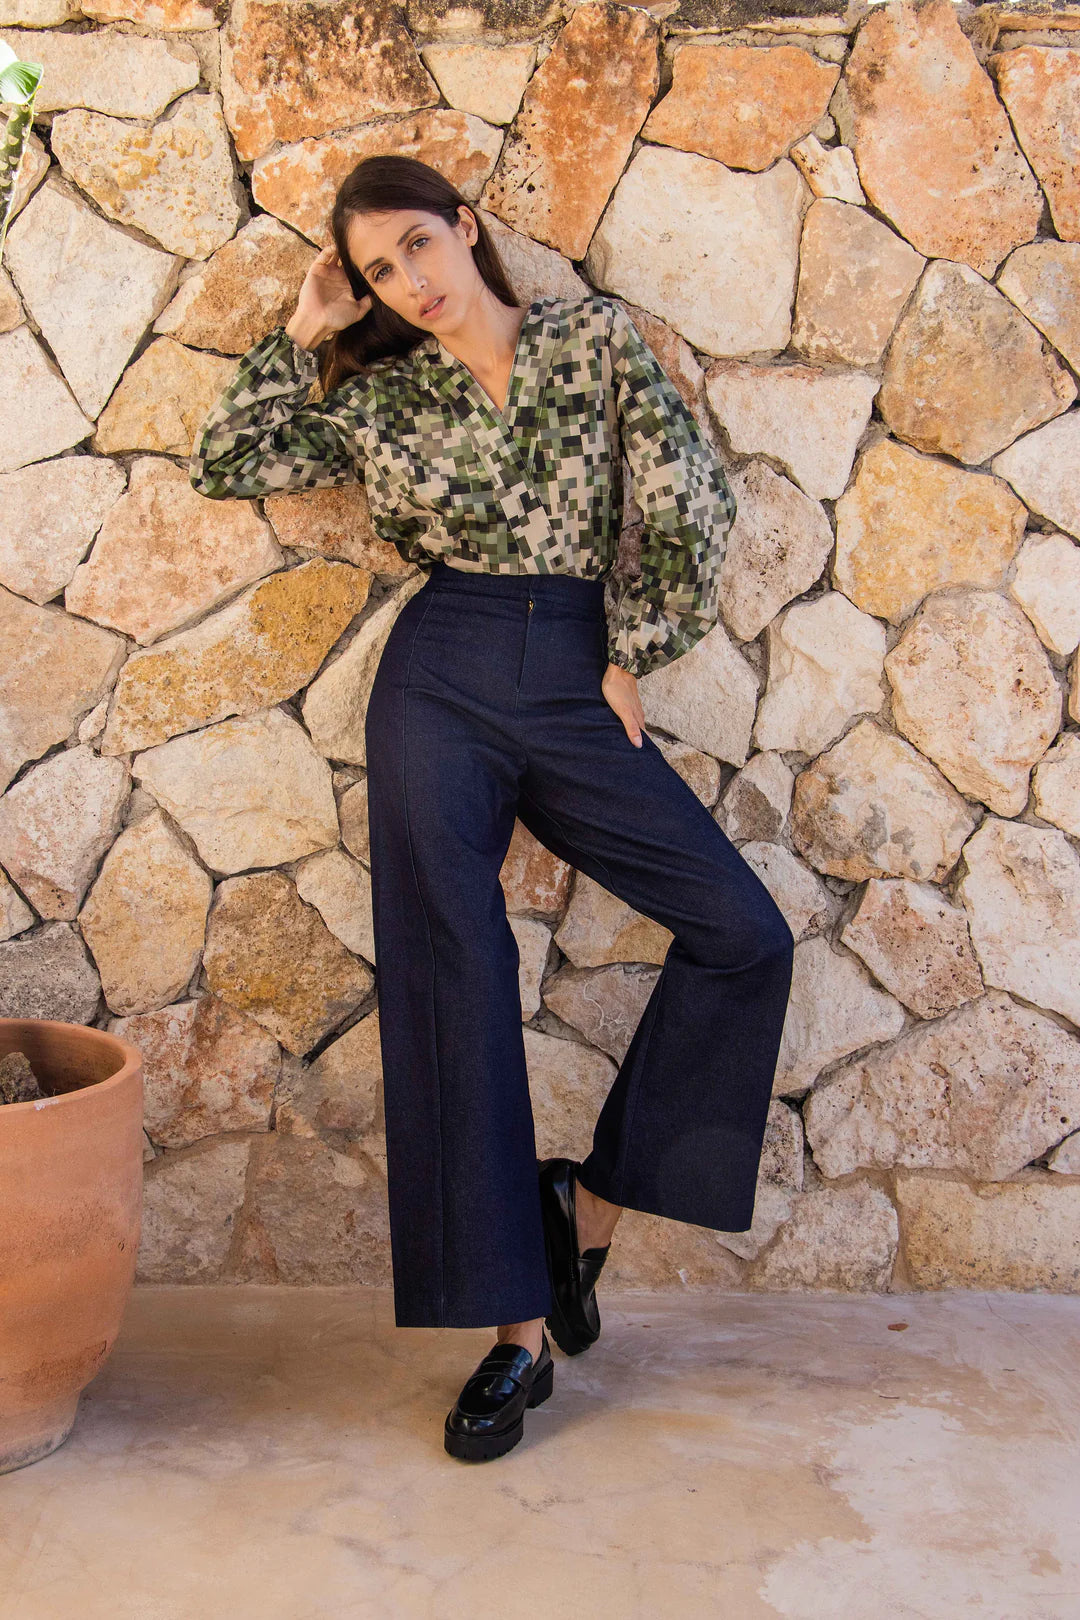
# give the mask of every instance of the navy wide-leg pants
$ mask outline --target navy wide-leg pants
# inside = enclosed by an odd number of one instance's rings
[[[793,935],[766,887],[647,733],[637,749],[600,690],[607,662],[603,580],[564,575],[470,573],[439,561],[400,612],[383,647],[366,718],[371,866],[396,1325],[485,1327],[544,1317],[553,1306],[542,1235],[533,1121],[522,1030],[517,944],[506,915],[500,872],[518,818],[547,848],[673,934],[662,970],[599,1116],[580,1178],[585,1188],[614,1203],[727,1232],[750,1227],[764,1131],[791,980]]]

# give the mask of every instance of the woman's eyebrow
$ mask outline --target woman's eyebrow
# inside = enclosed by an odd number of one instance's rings
[[[416,228],[417,224],[423,222],[414,222],[408,227],[397,240],[397,245],[400,246],[411,232]],[[366,275],[367,271],[380,261],[383,256],[379,255],[362,268],[361,273]]]

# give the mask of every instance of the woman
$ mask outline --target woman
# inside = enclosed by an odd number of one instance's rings
[[[483,223],[443,175],[413,158],[389,155],[363,160],[341,186],[332,214],[332,241],[311,265],[292,317],[253,346],[203,425],[189,465],[192,485],[210,498],[244,497],[365,480],[375,529],[428,576],[400,610],[382,651],[366,714],[370,847],[396,1325],[497,1326],[497,1341],[469,1377],[445,1422],[446,1449],[474,1461],[504,1454],[522,1437],[524,1411],[551,1394],[554,1366],[544,1324],[566,1354],[584,1351],[600,1332],[594,1287],[624,1206],[726,1231],[747,1230],[790,984],[793,935],[767,890],[645,730],[636,677],[680,657],[716,623],[718,574],[736,505],[718,458],[620,304],[602,294],[518,304]],[[499,877],[517,817],[552,852],[673,933],[666,960],[596,1123],[590,1155],[537,1162],[518,990],[518,956]],[[617,586],[612,572],[620,531],[620,457],[625,454],[644,521],[640,578]],[[325,397],[305,403],[317,375]]]

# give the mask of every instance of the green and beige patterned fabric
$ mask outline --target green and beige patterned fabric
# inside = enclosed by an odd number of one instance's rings
[[[579,299],[541,298],[530,304],[518,337],[504,412],[433,332],[405,356],[378,361],[316,403],[305,403],[318,373],[317,358],[275,327],[242,357],[235,375],[201,426],[189,461],[192,487],[210,498],[246,498],[364,480],[375,530],[412,563],[427,567],[438,557],[466,569],[504,573],[569,573],[592,578],[608,573],[616,557],[622,521],[620,450],[630,467],[632,492],[644,516],[640,579],[608,585],[608,659],[641,676],[688,651],[718,619],[719,572],[737,505],[720,462],[669,378],[618,301],[598,293]]]

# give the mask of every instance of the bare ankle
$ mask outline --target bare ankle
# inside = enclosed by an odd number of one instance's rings
[[[579,1248],[606,1247],[610,1242],[623,1208],[591,1192],[577,1181],[575,1187],[575,1202]]]
[[[530,1351],[535,1361],[541,1352],[544,1323],[544,1317],[529,1321],[502,1325],[497,1328],[497,1342],[509,1342],[523,1346]]]

